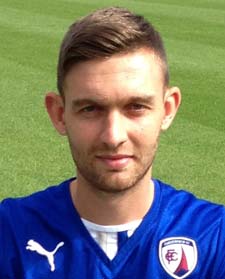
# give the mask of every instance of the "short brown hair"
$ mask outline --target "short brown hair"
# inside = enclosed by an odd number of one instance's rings
[[[169,76],[166,55],[162,40],[159,33],[154,28],[143,16],[137,15],[124,8],[111,7],[109,8],[101,9],[77,21],[71,25],[62,42],[59,55],[57,74],[57,84],[59,92],[63,97],[63,86],[65,78],[70,69],[77,63],[98,58],[104,58],[112,56],[113,54],[124,53],[142,48],[147,48],[154,52],[160,59],[162,66],[164,81],[164,85],[167,86],[169,82]]]

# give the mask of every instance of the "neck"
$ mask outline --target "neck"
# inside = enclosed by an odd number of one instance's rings
[[[142,219],[145,215],[151,206],[153,200],[154,194],[154,187],[153,183],[150,178],[150,175],[146,175],[144,178],[131,188],[121,192],[115,193],[110,193],[101,191],[90,186],[85,183],[79,177],[71,183],[70,188],[72,198],[74,205],[79,213],[81,217],[94,223],[102,225],[115,225],[124,224],[130,222],[134,220]]]

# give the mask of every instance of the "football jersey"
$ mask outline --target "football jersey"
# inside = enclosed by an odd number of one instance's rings
[[[225,207],[198,199],[193,195],[185,191],[178,190],[157,180],[154,180],[155,193],[152,205],[140,224],[131,236],[122,244],[114,258],[110,260],[87,230],[73,204],[70,194],[69,186],[72,178],[56,186],[49,187],[45,190],[33,194],[27,197],[12,199],[6,199],[0,203],[0,279],[86,279],[157,279],[178,278],[201,279],[225,279]]]

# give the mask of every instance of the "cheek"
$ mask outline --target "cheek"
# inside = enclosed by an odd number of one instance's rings
[[[90,150],[92,150],[97,142],[97,140],[95,131],[96,130],[89,127],[85,127],[74,124],[71,128],[71,126],[68,127],[67,125],[67,134],[70,145],[72,150],[77,154],[84,154],[90,152]]]
[[[147,139],[148,141],[150,139],[154,140],[154,138],[157,138],[159,133],[160,133],[162,120],[162,117],[149,117],[149,118],[144,120],[144,121],[139,122],[138,125],[135,126],[135,132],[138,136],[143,138],[143,140]]]

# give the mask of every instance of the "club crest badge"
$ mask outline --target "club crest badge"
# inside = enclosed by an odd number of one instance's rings
[[[161,240],[159,246],[159,256],[161,264],[166,272],[172,277],[177,279],[181,279],[185,278],[192,273],[196,266],[197,262],[197,249],[195,241],[191,239],[183,237],[172,237]]]

